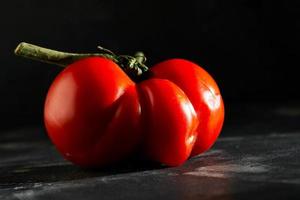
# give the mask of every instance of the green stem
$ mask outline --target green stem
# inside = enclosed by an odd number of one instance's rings
[[[76,53],[69,53],[57,51],[31,44],[23,42],[16,47],[15,52],[16,55],[35,60],[47,63],[53,64],[64,67],[76,61],[77,60],[88,57],[97,56],[104,57],[112,60],[117,63],[117,59],[113,56],[109,54],[91,53],[78,54]]]

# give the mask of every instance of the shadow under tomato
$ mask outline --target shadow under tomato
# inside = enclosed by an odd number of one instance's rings
[[[38,183],[49,183],[56,182],[77,180],[96,177],[101,177],[119,174],[131,173],[136,172],[161,169],[166,167],[159,164],[148,161],[128,160],[128,161],[119,163],[114,165],[102,168],[92,169],[84,169],[69,163],[45,164],[39,165],[25,166],[19,165],[7,167],[5,171],[0,170],[0,189],[18,187],[24,187],[24,189]]]

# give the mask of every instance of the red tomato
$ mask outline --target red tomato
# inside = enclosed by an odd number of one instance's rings
[[[170,166],[181,165],[191,154],[196,155],[206,150],[214,143],[221,129],[224,117],[224,107],[218,87],[210,75],[198,66],[188,61],[180,59],[174,59],[163,62],[149,69],[152,75],[149,79],[136,84],[112,61],[98,57],[90,57],[78,61],[70,65],[58,75],[51,86],[46,99],[44,114],[46,128],[51,139],[65,158],[81,166],[88,167],[96,167],[106,165],[120,160],[128,156],[140,146],[147,157]]]

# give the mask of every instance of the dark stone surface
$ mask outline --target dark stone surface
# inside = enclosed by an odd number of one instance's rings
[[[50,142],[41,128],[25,128],[9,131],[5,131],[0,134],[0,199],[126,199],[214,199],[299,199],[300,193],[300,127],[299,123],[300,113],[299,107],[285,107],[269,109],[264,109],[265,115],[253,115],[263,107],[248,107],[231,109],[231,114],[240,111],[248,111],[240,114],[241,118],[227,122],[223,134],[211,150],[200,156],[191,159],[182,166],[173,168],[130,162],[97,171],[90,171],[81,169],[62,159]],[[233,131],[241,133],[229,135]]]

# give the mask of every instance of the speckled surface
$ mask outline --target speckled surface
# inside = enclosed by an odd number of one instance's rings
[[[300,195],[300,129],[298,132],[296,120],[289,121],[289,117],[299,119],[299,115],[293,108],[291,113],[288,109],[276,109],[273,114],[260,120],[265,125],[258,129],[253,128],[252,132],[259,132],[263,127],[267,133],[261,134],[243,134],[250,127],[236,119],[237,124],[233,126],[234,120],[228,122],[230,126],[225,128],[224,133],[211,150],[200,156],[191,159],[182,166],[173,168],[131,162],[97,171],[88,171],[79,168],[62,159],[48,140],[42,128],[25,128],[8,131],[3,131],[0,135],[0,199],[98,199],[193,199],[299,199]],[[282,124],[294,122],[293,129],[283,132]],[[230,131],[241,131],[241,134],[229,135]]]

